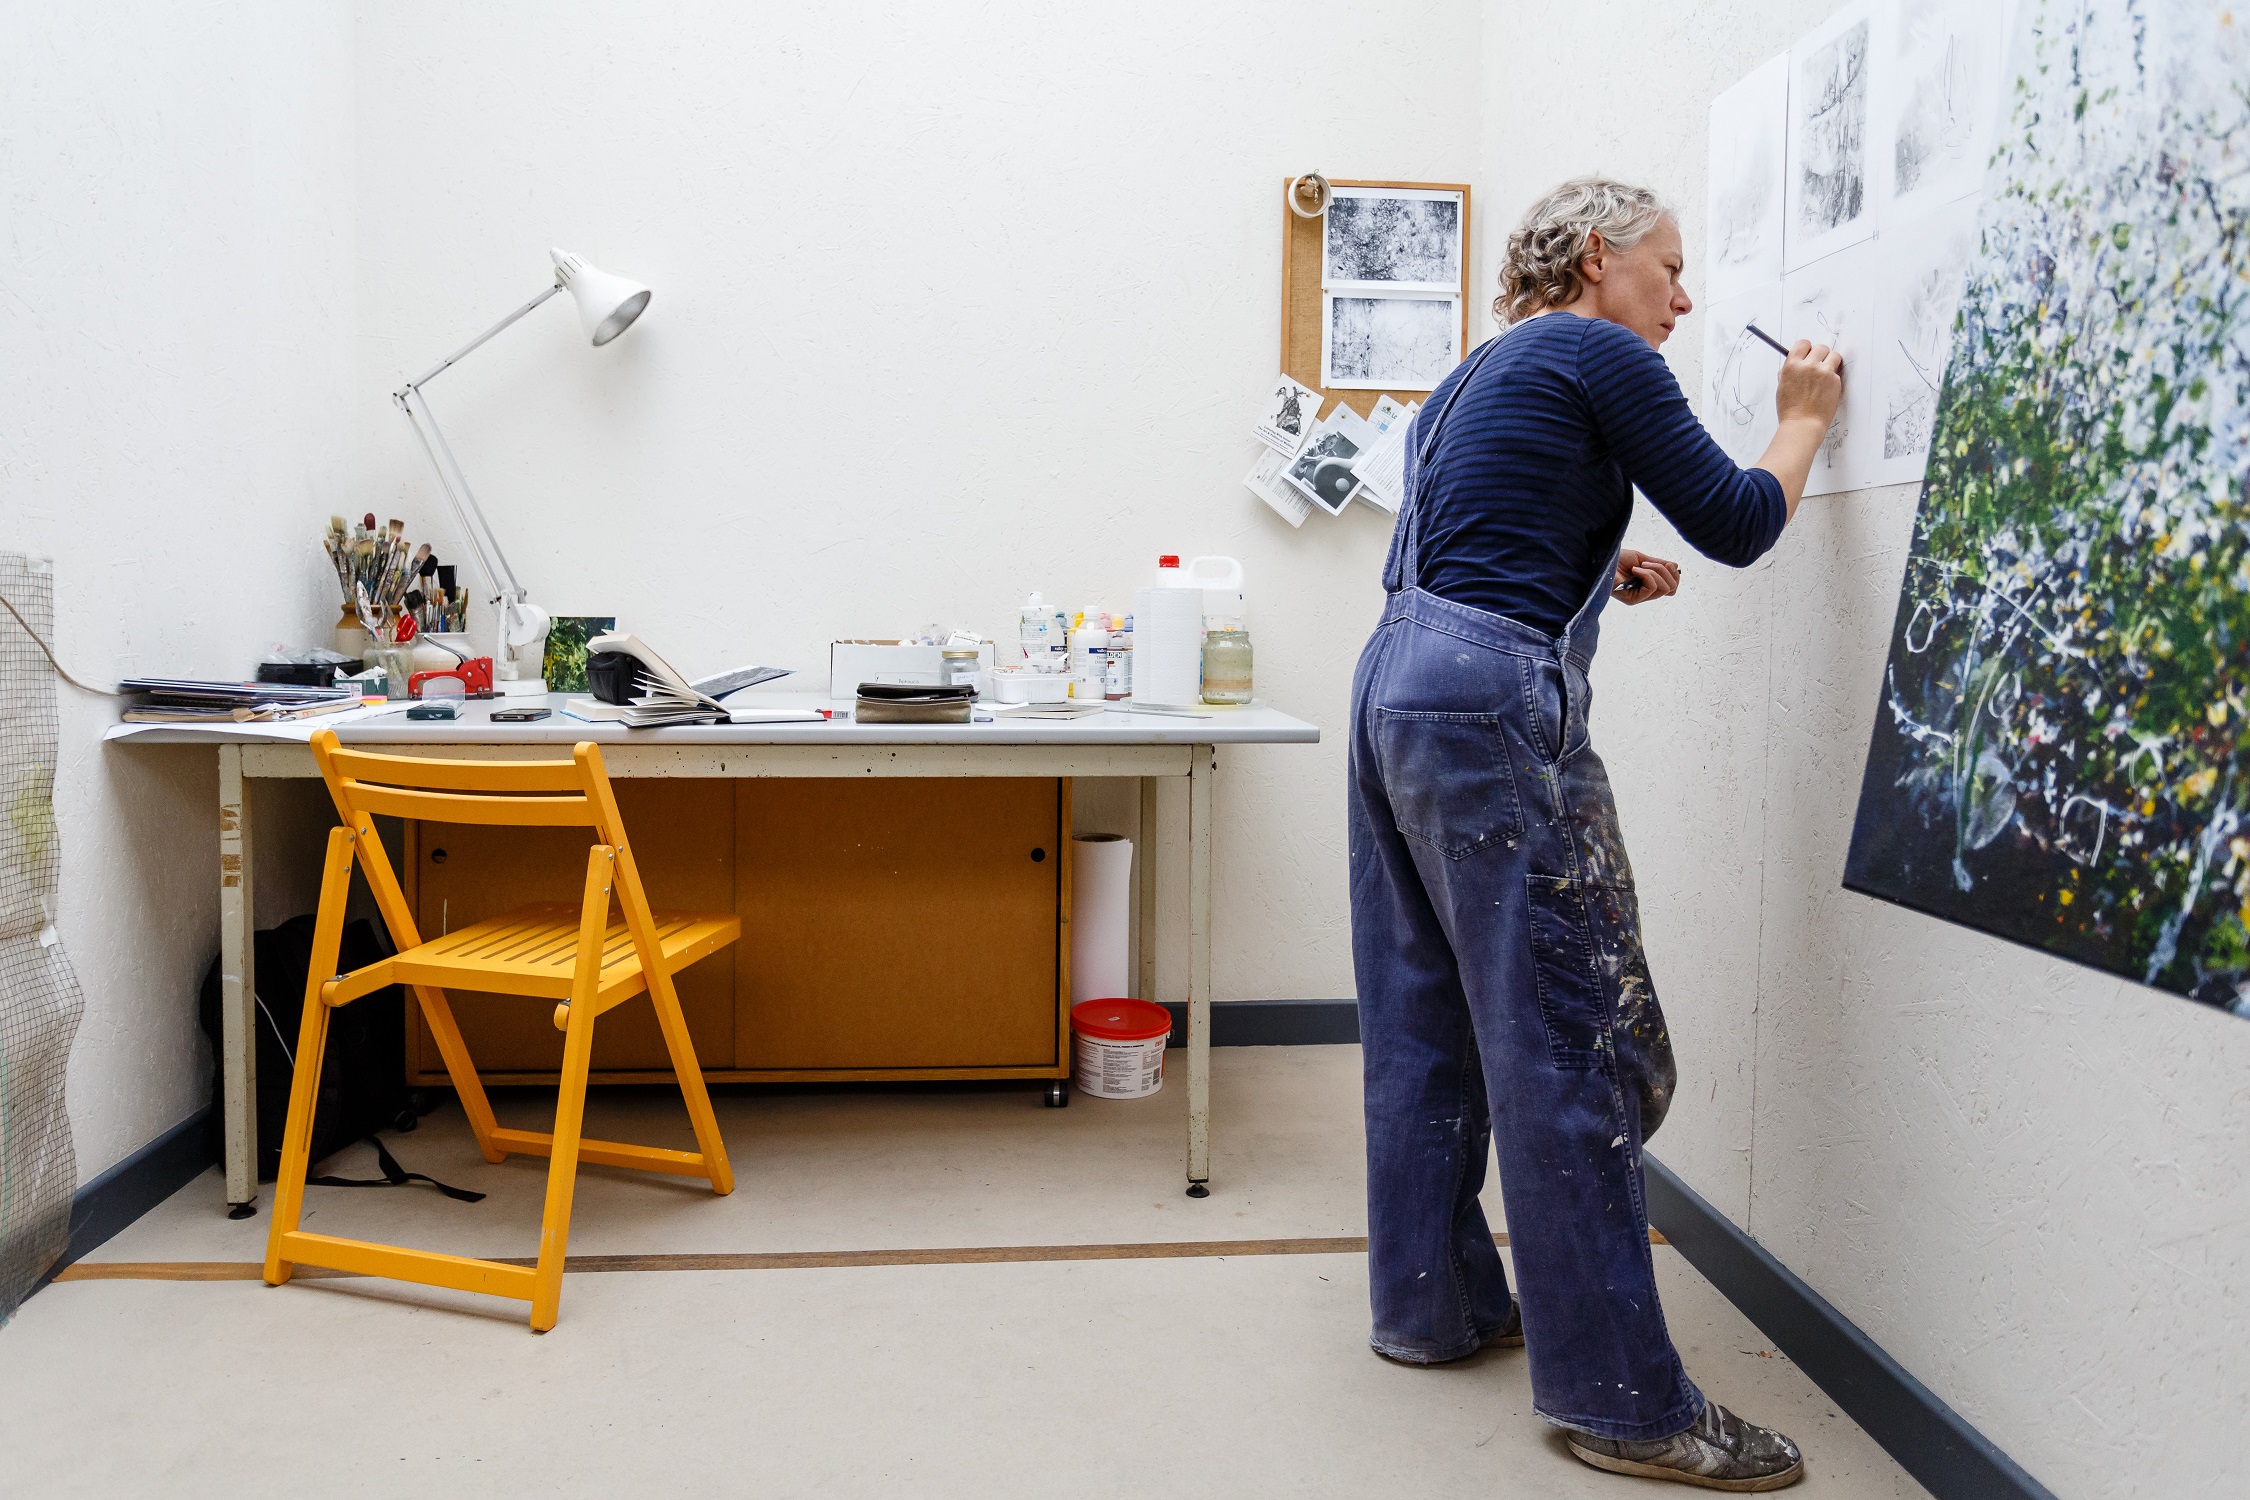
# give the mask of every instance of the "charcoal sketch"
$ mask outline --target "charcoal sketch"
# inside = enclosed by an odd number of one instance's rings
[[[1711,106],[1709,122],[1708,207],[1704,295],[1715,302],[1738,295],[1782,275],[1789,58],[1776,56],[1717,98]]]
[[[1781,326],[1781,285],[1776,279],[1745,294],[1713,304],[1705,311],[1704,417],[1707,429],[1738,465],[1752,466],[1761,458],[1779,426],[1775,398],[1781,356],[1747,330],[1751,323],[1777,336]]]
[[[1879,217],[1884,223],[1980,190],[1990,152],[2004,80],[2002,63],[2004,0],[1896,0],[1877,14],[1872,133]]]
[[[1850,7],[1792,50],[1786,265],[1791,272],[1874,233],[1868,178],[1867,141],[1870,73],[1870,20],[1866,4]]]
[[[1802,339],[1834,348],[1845,358],[1844,398],[1815,462],[1804,493],[1812,496],[1864,488],[1872,484],[1877,442],[1873,381],[1865,377],[1873,344],[1878,243],[1861,242],[1791,274],[1782,281],[1781,339],[1786,345]]]
[[[1459,359],[1460,316],[1458,298],[1363,296],[1328,294],[1323,299],[1324,328],[1322,386],[1333,388],[1430,391]]]
[[[1336,187],[1325,215],[1322,286],[1331,289],[1357,286],[1458,292],[1462,273],[1462,205],[1459,193],[1427,190]]]
[[[1874,382],[1881,443],[1873,483],[1909,483],[1923,478],[1965,272],[1976,243],[1976,214],[1980,199],[1973,196],[1943,206],[1920,219],[1887,229],[1881,237],[1873,367],[1864,375]]]

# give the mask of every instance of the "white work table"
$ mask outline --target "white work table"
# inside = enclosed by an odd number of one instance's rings
[[[579,741],[597,742],[614,777],[1134,777],[1142,780],[1138,866],[1140,905],[1139,991],[1154,999],[1156,787],[1161,777],[1185,777],[1188,787],[1187,1178],[1191,1195],[1204,1196],[1209,1179],[1209,1103],[1212,774],[1221,744],[1316,744],[1318,727],[1263,706],[1204,709],[1195,717],[1112,711],[1071,720],[996,719],[970,724],[860,724],[849,719],[637,729],[567,718],[559,695],[545,701],[556,713],[533,724],[493,724],[490,710],[541,701],[470,702],[456,721],[409,721],[397,707],[286,724],[174,725],[118,724],[105,737],[133,746],[201,746],[216,750],[219,770],[223,1105],[227,1201],[236,1217],[252,1213],[256,1195],[252,817],[248,780],[317,778],[309,744],[315,728],[331,727],[344,744],[455,758],[540,758]],[[824,694],[753,692],[735,698],[736,707],[841,708]]]

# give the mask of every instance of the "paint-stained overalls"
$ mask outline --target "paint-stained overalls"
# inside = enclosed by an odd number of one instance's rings
[[[1554,1422],[1616,1439],[1662,1438],[1690,1426],[1704,1405],[1672,1346],[1657,1299],[1644,1203],[1640,1152],[1670,1103],[1675,1065],[1642,949],[1633,883],[1604,766],[1587,742],[1588,675],[1617,558],[1598,572],[1583,605],[1559,638],[1418,588],[1419,470],[1470,370],[1417,437],[1385,577],[1390,599],[1354,675],[1349,804],[1351,911],[1364,1057],[1373,1346],[1392,1357],[1429,1363],[1467,1354],[1511,1324],[1509,1283],[1478,1197],[1495,1138],[1537,1413]]]

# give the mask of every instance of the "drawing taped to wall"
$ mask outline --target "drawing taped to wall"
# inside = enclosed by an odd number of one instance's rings
[[[1874,343],[1877,246],[1864,241],[1810,264],[1783,279],[1780,339],[1791,346],[1801,339],[1837,350],[1845,361],[1844,398],[1816,457],[1804,492],[1809,495],[1837,493],[1870,485],[1878,438],[1873,382],[1864,375]]]
[[[1365,296],[1330,293],[1323,296],[1322,386],[1334,389],[1397,389],[1426,391],[1435,387],[1459,360],[1460,306],[1458,297]]]
[[[1875,226],[1869,185],[1867,135],[1870,80],[1870,8],[1864,3],[1847,7],[1790,52],[1790,76],[1785,269],[1794,270],[1870,236]]]
[[[1990,152],[2001,90],[2004,0],[1889,0],[1875,12],[1875,59],[1871,97],[1873,116],[1871,159],[1878,200],[1877,216],[1883,226],[1979,191]]]
[[[1462,202],[1460,193],[1419,189],[1335,187],[1324,220],[1322,286],[1331,290],[1349,288],[1459,292],[1462,273]]]
[[[1783,271],[1784,202],[1786,190],[1784,121],[1787,115],[1789,61],[1786,55],[1774,58],[1720,96],[1711,105],[1706,260],[1704,270],[1704,295],[1715,303],[1778,280]]]
[[[1846,870],[1847,886],[2250,1017],[2250,451],[2250,200],[2240,187],[2250,148],[2250,31],[2224,0],[2025,0],[2013,37],[2013,87],[1959,307]]]
[[[1782,358],[1747,329],[1752,323],[1774,335],[1781,329],[1781,284],[1776,280],[1745,294],[1705,308],[1705,420],[1714,437],[1739,466],[1756,465],[1777,431],[1776,386]]]
[[[1975,242],[1978,199],[1972,197],[1947,204],[1911,224],[1885,230],[1878,243],[1873,358],[1858,377],[1873,384],[1872,413],[1879,426],[1879,446],[1870,480],[1875,484],[1909,483],[1923,478],[1962,282]]]

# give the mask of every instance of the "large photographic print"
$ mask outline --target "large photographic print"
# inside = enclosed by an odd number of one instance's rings
[[[1462,277],[1462,200],[1458,192],[1411,189],[1336,187],[1325,215],[1322,285],[1332,289],[1347,285],[1458,292]]]
[[[2215,0],[2025,0],[2014,41],[2011,94],[1959,303],[1845,879],[1850,887],[2248,1016],[2250,1009],[2250,407],[2250,21]]]

